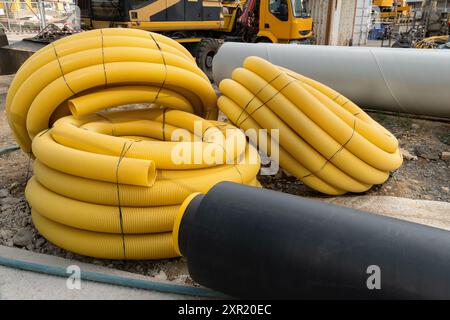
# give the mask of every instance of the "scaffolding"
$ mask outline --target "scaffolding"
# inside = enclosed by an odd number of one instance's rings
[[[79,29],[80,22],[79,21],[79,9],[76,5],[74,0],[22,0],[0,0],[0,29],[2,29],[7,33],[27,34],[28,33],[34,34],[40,32],[50,25],[54,25],[60,28],[67,27],[74,29]]]

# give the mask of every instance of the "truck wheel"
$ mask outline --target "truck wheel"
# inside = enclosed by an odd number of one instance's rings
[[[196,52],[196,60],[198,65],[205,73],[211,81],[213,80],[212,73],[212,64],[213,58],[217,52],[221,44],[217,39],[209,38],[205,38],[198,44]]]

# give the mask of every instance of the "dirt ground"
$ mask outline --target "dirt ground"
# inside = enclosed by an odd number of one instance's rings
[[[46,241],[32,225],[29,208],[23,196],[26,181],[32,174],[31,170],[32,164],[28,157],[19,150],[0,156],[0,245],[14,246],[40,253],[51,254],[72,259],[152,276],[160,280],[169,280],[179,283],[194,284],[188,275],[185,258],[157,261],[124,261],[102,260],[77,255],[59,248]],[[385,195],[403,197],[414,199],[436,200],[450,202],[450,162],[440,158],[442,152],[450,150],[450,123],[375,113],[370,113],[374,118],[387,128],[399,139],[401,147],[409,152],[413,160],[405,160],[403,166],[393,174],[385,184],[374,187],[366,193],[372,195]],[[295,178],[284,173],[280,173],[275,176],[258,177],[264,187],[297,195],[316,197],[326,197],[306,187]],[[4,106],[7,89],[12,78],[11,76],[0,76],[0,148],[15,144],[4,113]]]

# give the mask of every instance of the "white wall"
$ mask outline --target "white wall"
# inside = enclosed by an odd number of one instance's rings
[[[356,0],[310,0],[311,15],[314,21],[314,30],[317,41],[317,44],[341,45],[345,46],[349,45],[352,41],[353,36],[354,20],[356,5]],[[329,4],[331,3],[331,17],[328,17]],[[329,22],[329,34],[327,40],[327,25]]]
[[[356,46],[367,45],[368,34],[370,27],[371,20],[372,0],[357,0],[357,5],[355,15],[355,19],[353,37],[353,45]]]
[[[310,0],[310,4],[311,15],[314,21],[314,31],[317,43],[318,44],[322,45],[326,44],[326,31],[328,12],[328,4],[330,0]]]

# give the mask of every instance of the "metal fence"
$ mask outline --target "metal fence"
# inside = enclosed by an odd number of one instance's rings
[[[36,0],[0,0],[0,28],[6,32],[23,33],[36,33],[43,30],[48,24],[53,24],[61,28],[67,26],[73,29],[78,29],[80,25],[80,18],[79,9],[75,4],[75,0],[50,0],[46,1]]]

